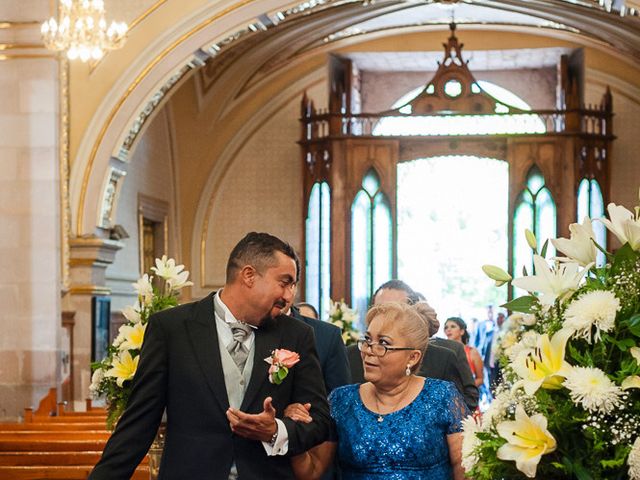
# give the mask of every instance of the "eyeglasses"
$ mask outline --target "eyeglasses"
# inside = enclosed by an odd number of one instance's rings
[[[362,338],[357,341],[357,344],[359,351],[363,352],[365,351],[365,347],[369,347],[372,355],[376,356],[381,357],[385,356],[388,351],[400,351],[404,350],[407,351],[416,349],[412,347],[391,347],[377,343],[373,343],[367,340]]]

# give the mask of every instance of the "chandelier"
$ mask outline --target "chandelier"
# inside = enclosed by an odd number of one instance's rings
[[[59,0],[59,21],[53,17],[43,23],[41,27],[42,36],[46,48],[56,51],[66,51],[67,57],[71,60],[78,58],[84,62],[91,59],[98,60],[104,55],[105,51],[117,49],[123,46],[128,26],[123,22],[112,22],[108,27],[105,19],[104,0]]]

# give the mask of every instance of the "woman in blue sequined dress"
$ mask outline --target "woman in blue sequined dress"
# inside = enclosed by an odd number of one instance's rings
[[[319,478],[336,453],[343,480],[433,480],[464,479],[464,473],[461,464],[461,421],[469,413],[462,397],[452,383],[415,376],[429,341],[428,332],[429,317],[436,314],[424,301],[412,306],[399,303],[388,303],[374,306],[367,314],[366,321],[368,327],[365,337],[359,342],[367,384],[343,386],[334,390],[330,397],[331,413],[335,427],[335,438],[291,460],[297,478],[307,480]],[[298,404],[289,407],[284,414],[298,421],[311,421],[304,406]]]

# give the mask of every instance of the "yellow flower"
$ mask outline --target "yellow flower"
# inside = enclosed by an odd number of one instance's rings
[[[531,396],[541,387],[547,389],[560,389],[564,380],[572,368],[564,359],[566,344],[572,332],[568,330],[559,330],[550,341],[548,334],[539,335],[534,351],[523,351],[515,360],[513,365],[516,373],[523,379],[516,383],[516,387],[523,386],[526,393]]]
[[[515,460],[517,468],[529,478],[535,478],[537,467],[542,455],[553,452],[556,448],[556,440],[547,429],[547,419],[541,414],[536,414],[530,417],[526,413],[521,405],[516,405],[515,421],[504,421],[496,426],[498,434],[508,441],[497,450],[497,457],[502,460]]]
[[[118,347],[120,351],[140,349],[142,345],[147,324],[137,323],[133,326],[124,325],[119,328],[119,336],[122,336],[124,339]]]
[[[111,369],[106,372],[105,376],[110,377],[115,377],[119,387],[123,386],[124,381],[132,379],[136,372],[139,360],[139,354],[133,359],[128,351],[124,351],[118,356],[114,356]]]

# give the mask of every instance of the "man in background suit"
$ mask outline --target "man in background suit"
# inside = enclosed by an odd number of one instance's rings
[[[421,376],[449,381],[453,383],[463,396],[466,404],[472,411],[478,406],[478,389],[475,384],[462,345],[447,339],[432,338],[426,351],[420,374]],[[372,304],[391,302],[399,302],[413,304],[422,299],[420,295],[403,282],[399,280],[390,280],[379,287],[374,294]],[[354,383],[364,383],[364,375],[361,357],[356,345],[351,345],[348,350],[352,379]],[[428,335],[432,337],[438,330],[439,325],[432,324]],[[458,351],[462,350],[462,358]]]
[[[304,322],[313,328],[316,342],[316,346],[326,388],[327,394],[329,394],[337,387],[351,383],[351,378],[348,366],[347,351],[341,336],[341,332],[338,327],[327,322],[307,317],[301,314],[297,306],[291,306],[289,315]]]
[[[329,434],[330,423],[326,394],[314,343],[312,328],[280,313],[291,300],[296,276],[295,251],[288,244],[268,234],[252,232],[240,241],[229,255],[225,288],[196,302],[183,305],[153,315],[148,324],[128,406],[106,446],[102,458],[88,478],[95,480],[127,480],[148,450],[166,407],[167,429],[159,476],[160,480],[277,480],[294,478],[287,455],[296,455],[326,440]],[[269,382],[269,364],[264,361],[277,348],[299,353],[300,361],[290,368],[287,377],[278,385]],[[281,416],[286,406],[292,403],[310,404],[314,420],[311,424],[297,423]]]

